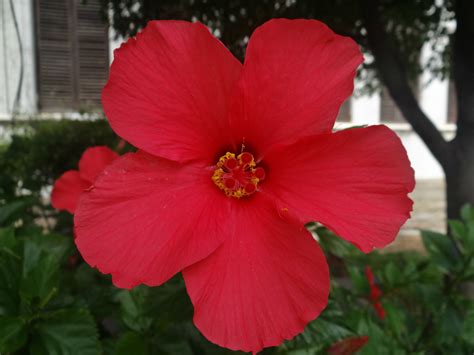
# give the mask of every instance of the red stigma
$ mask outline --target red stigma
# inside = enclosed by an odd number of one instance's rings
[[[227,196],[231,197],[240,198],[244,196],[249,196],[257,191],[258,183],[266,178],[264,169],[260,167],[256,167],[256,163],[252,154],[248,152],[243,152],[236,157],[233,153],[228,152],[220,158],[213,173],[212,178],[214,182]]]

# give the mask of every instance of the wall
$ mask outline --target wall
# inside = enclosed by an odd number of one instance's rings
[[[25,114],[32,114],[36,112],[36,79],[35,68],[34,25],[35,25],[34,18],[33,0],[0,0],[0,120],[10,119],[17,90],[19,80],[21,63],[20,48],[15,28],[12,14],[11,3],[13,4],[18,24],[23,51],[23,81],[20,99],[20,113]]]

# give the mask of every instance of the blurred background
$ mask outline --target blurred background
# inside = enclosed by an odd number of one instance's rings
[[[393,129],[403,141],[416,174],[417,185],[411,197],[415,202],[412,217],[403,228],[399,237],[387,250],[393,252],[391,262],[382,262],[384,256],[376,255],[368,259],[346,245],[323,244],[334,262],[334,273],[354,283],[353,296],[357,298],[369,293],[364,265],[377,265],[375,272],[385,291],[397,293],[400,288],[400,275],[406,275],[412,283],[428,283],[427,290],[412,289],[387,307],[391,324],[382,325],[373,313],[365,327],[338,324],[343,335],[317,340],[310,338],[310,353],[328,351],[328,346],[348,335],[401,339],[384,346],[382,340],[364,353],[472,353],[472,339],[454,349],[452,339],[440,345],[433,339],[440,336],[433,310],[422,309],[413,313],[397,312],[395,305],[406,303],[413,296],[413,302],[426,302],[419,297],[432,291],[440,298],[430,306],[447,312],[451,328],[474,339],[474,314],[471,293],[457,289],[472,278],[472,240],[474,236],[474,224],[467,206],[461,214],[461,207],[474,201],[474,2],[467,0],[263,0],[259,1],[243,0],[0,0],[0,208],[0,225],[22,235],[22,228],[31,224],[39,234],[57,233],[71,236],[71,215],[53,210],[49,204],[51,185],[64,171],[76,168],[81,153],[91,145],[107,145],[116,150],[119,142],[103,118],[100,99],[101,90],[107,79],[114,49],[153,19],[178,19],[203,22],[242,61],[250,35],[256,27],[273,17],[320,19],[337,33],[351,37],[362,47],[366,60],[357,75],[355,93],[341,107],[335,129],[382,123]],[[151,328],[151,320],[125,320],[125,325],[94,309],[99,306],[86,298],[77,301],[90,311],[98,325],[99,338],[113,339],[102,348],[114,354],[118,340],[126,350],[129,343],[136,347]],[[142,312],[142,302],[155,291],[139,290],[136,294],[120,293],[100,301],[107,305],[115,304],[123,312]],[[85,268],[70,244],[59,254],[58,265],[69,273],[78,266]],[[30,340],[39,342],[32,353],[51,353],[51,346],[28,338],[32,333],[28,330],[16,346],[4,349],[25,349]],[[92,277],[99,291],[107,281],[85,271],[79,278]],[[0,292],[0,316],[21,312],[3,305]],[[173,350],[158,350],[150,353],[185,353],[184,347]],[[445,297],[462,298],[462,305],[449,303]],[[206,353],[195,345],[185,349],[193,353]],[[423,230],[432,230],[434,246]],[[349,268],[342,260],[342,256],[354,261]],[[85,291],[76,285],[70,296]],[[417,339],[401,340],[409,332]],[[470,315],[467,321],[464,315],[454,316],[458,311]],[[147,344],[143,351],[153,349],[154,344]],[[290,351],[293,345],[275,351]],[[180,290],[181,280],[171,294]],[[448,219],[465,221],[448,224]],[[329,325],[315,325],[318,331]],[[320,236],[330,233],[320,229]],[[50,303],[39,295],[40,302]],[[2,341],[0,325],[0,354]]]

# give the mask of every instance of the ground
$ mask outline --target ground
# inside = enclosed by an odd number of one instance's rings
[[[411,219],[404,225],[398,237],[391,245],[387,247],[386,251],[413,250],[423,250],[419,230],[426,229],[437,231],[443,233],[446,231],[446,212],[445,185],[444,180],[418,180],[414,192],[410,195],[414,202],[414,206]]]

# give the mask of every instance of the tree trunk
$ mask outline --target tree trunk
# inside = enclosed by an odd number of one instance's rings
[[[453,57],[454,79],[457,95],[457,129],[456,138],[448,143],[427,116],[423,113],[410,89],[404,68],[399,59],[400,53],[385,31],[382,15],[379,8],[380,4],[378,0],[365,0],[364,15],[364,23],[366,27],[368,43],[375,58],[377,67],[382,80],[388,89],[392,97],[408,121],[424,142],[443,168],[446,176],[447,214],[447,219],[458,219],[461,207],[468,202],[474,205],[474,20],[474,0],[456,0],[455,5],[457,28],[453,38]]]
[[[467,203],[474,204],[474,25],[473,21],[474,11],[474,0],[456,0],[455,5],[457,28],[453,38],[453,58],[454,80],[456,88],[458,109],[457,116],[457,131],[456,138],[451,142],[453,153],[449,164],[445,165],[445,169],[447,185],[447,214],[449,219],[459,218],[460,208]]]
[[[461,207],[467,203],[469,203],[474,206],[474,137],[470,137],[472,138],[463,142],[457,138],[450,144],[454,144],[453,154],[453,158],[448,165],[444,167],[446,178],[447,210],[447,219],[459,219]]]

